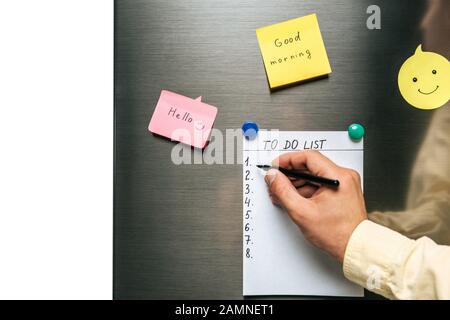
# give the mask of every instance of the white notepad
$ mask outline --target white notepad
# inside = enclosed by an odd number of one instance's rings
[[[284,211],[271,203],[264,180],[264,174],[255,165],[260,164],[270,164],[272,160],[281,154],[311,148],[319,151],[339,165],[357,170],[363,178],[363,141],[355,142],[350,139],[346,131],[310,131],[306,132],[280,131],[259,131],[256,140],[243,140],[243,282],[243,295],[315,295],[338,296],[363,296],[363,288],[352,283],[344,277],[341,265],[326,254],[307,242],[298,228]]]

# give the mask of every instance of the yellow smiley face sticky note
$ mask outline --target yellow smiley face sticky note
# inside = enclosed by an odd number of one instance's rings
[[[316,14],[306,16],[286,21],[276,24],[257,29],[256,32],[270,88],[274,89],[307,80],[327,75],[331,73],[331,69],[321,34]]]
[[[445,57],[433,52],[422,51],[422,45],[419,45],[412,56],[407,59],[402,65],[398,75],[398,85],[401,93],[405,100],[411,105],[419,109],[429,110],[438,108],[447,103],[450,99],[450,63]]]

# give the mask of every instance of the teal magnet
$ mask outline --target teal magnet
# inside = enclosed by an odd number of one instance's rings
[[[348,133],[351,139],[354,140],[359,140],[364,137],[365,133],[365,130],[363,126],[359,124],[351,124],[348,128]]]

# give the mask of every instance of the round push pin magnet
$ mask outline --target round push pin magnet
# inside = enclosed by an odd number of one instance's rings
[[[243,123],[242,127],[243,133],[246,138],[247,139],[251,140],[255,138],[257,134],[259,129],[257,124],[255,122],[249,121],[247,121]]]
[[[358,124],[351,124],[348,128],[348,133],[351,139],[354,140],[359,140],[364,137],[365,131],[364,127],[362,125]]]

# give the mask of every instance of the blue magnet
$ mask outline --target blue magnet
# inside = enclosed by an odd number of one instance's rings
[[[259,129],[257,124],[255,122],[249,121],[247,121],[243,123],[242,127],[243,133],[246,138],[247,139],[251,140],[255,138],[257,135]]]
[[[363,126],[359,124],[351,124],[348,128],[348,133],[351,139],[354,140],[359,140],[364,136],[365,132],[365,130]]]

